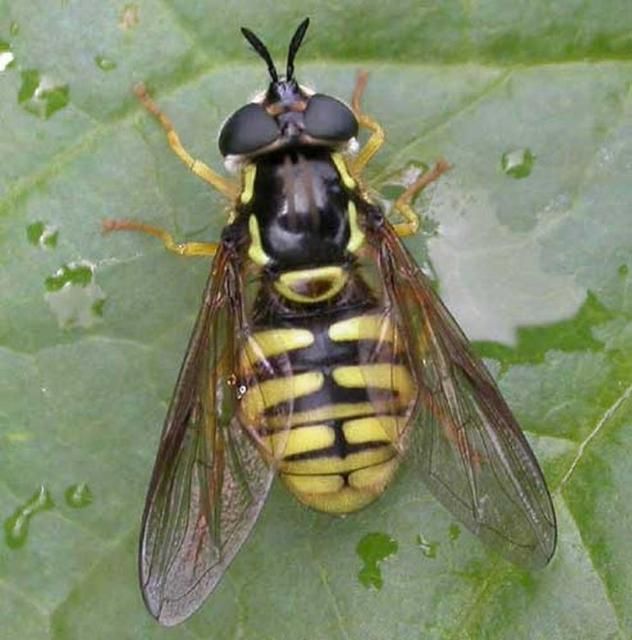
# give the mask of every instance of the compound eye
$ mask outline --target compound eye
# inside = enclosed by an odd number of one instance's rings
[[[219,148],[222,155],[238,155],[251,153],[274,142],[280,134],[278,127],[273,117],[272,118],[260,104],[251,103],[239,109],[231,115],[221,130],[219,138]]]
[[[349,140],[358,134],[358,123],[352,111],[340,101],[332,97],[322,94],[314,94],[309,100],[304,116],[305,130],[314,138],[341,142]]]

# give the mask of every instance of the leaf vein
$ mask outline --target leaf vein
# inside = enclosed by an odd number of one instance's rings
[[[419,133],[414,137],[396,153],[393,156],[387,167],[376,175],[374,179],[378,183],[383,180],[391,173],[395,170],[401,168],[401,158],[406,156],[421,140],[425,139],[444,128],[457,118],[466,113],[505,84],[513,74],[513,70],[506,70],[496,78],[487,84],[480,90],[470,95],[460,104],[454,109],[442,113],[441,117],[437,119],[421,129]]]
[[[342,614],[337,601],[330,584],[324,567],[315,562],[314,563],[321,582],[325,590],[328,600],[330,601],[331,607],[334,612],[338,627],[344,640],[351,640],[351,639],[344,625]]]
[[[612,598],[612,594],[606,577],[599,568],[595,562],[590,551],[590,547],[584,541],[581,528],[576,520],[568,502],[564,500],[566,504],[566,511],[571,519],[579,537],[582,543],[582,547],[585,552],[593,571],[602,587],[604,597],[610,608],[613,618],[616,622],[618,630],[621,634],[621,618],[619,614],[618,609]]]
[[[580,444],[576,455],[569,468],[559,484],[558,491],[561,491],[568,482],[584,455],[589,445],[613,418],[623,404],[629,399],[632,394],[632,383],[625,390],[606,410],[598,421],[596,425]]]

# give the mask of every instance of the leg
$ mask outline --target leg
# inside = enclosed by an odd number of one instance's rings
[[[385,136],[382,127],[374,120],[362,112],[360,102],[368,80],[368,73],[365,71],[360,71],[357,77],[355,86],[352,97],[352,109],[360,125],[363,126],[371,131],[371,136],[367,142],[357,155],[350,163],[350,167],[353,172],[357,174],[361,173],[367,164],[383,144]]]
[[[141,83],[134,87],[134,93],[143,105],[151,114],[155,116],[166,133],[168,141],[172,149],[185,165],[196,175],[211,185],[228,198],[235,199],[239,193],[239,186],[231,181],[224,178],[217,174],[204,163],[192,157],[182,145],[177,134],[174,129],[170,120],[159,108],[154,101],[150,98],[144,85]]]
[[[398,197],[393,204],[393,208],[403,216],[405,222],[392,225],[399,236],[405,236],[414,234],[418,230],[419,224],[419,218],[416,212],[412,209],[411,203],[414,197],[429,184],[436,180],[444,173],[452,167],[447,161],[440,159],[431,170],[425,172]]]
[[[104,233],[115,231],[133,231],[142,232],[153,236],[161,240],[166,249],[183,256],[213,256],[216,252],[218,245],[214,243],[191,242],[185,243],[176,243],[171,235],[165,230],[144,223],[125,220],[105,220],[102,224],[102,229]]]

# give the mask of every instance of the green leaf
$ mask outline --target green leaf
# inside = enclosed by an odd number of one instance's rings
[[[632,468],[632,300],[631,291],[632,23],[627,0],[543,2],[373,1],[278,3],[159,0],[131,2],[0,0],[0,505],[6,538],[0,542],[0,615],[3,639],[148,638],[372,639],[397,638],[624,638],[632,636]],[[417,200],[426,231],[407,242],[419,260],[435,274],[443,298],[478,345],[537,451],[554,494],[560,529],[559,548],[549,568],[529,574],[507,564],[458,525],[406,468],[378,504],[342,520],[306,511],[277,486],[255,531],[207,605],[176,632],[163,630],[146,614],[137,587],[135,555],[139,521],[161,425],[209,268],[208,261],[174,257],[151,238],[134,234],[100,234],[103,218],[135,218],[163,226],[182,239],[215,240],[225,221],[224,203],[171,155],[160,127],[137,105],[130,88],[145,80],[194,155],[220,168],[215,136],[221,121],[266,82],[265,66],[249,50],[237,29],[243,24],[256,30],[278,58],[284,57],[292,30],[306,14],[313,22],[297,62],[298,79],[348,100],[358,67],[371,71],[364,107],[385,126],[389,140],[366,173],[370,184],[392,195],[405,169],[446,157],[455,168]],[[379,579],[360,579],[366,560],[357,553],[369,534],[392,543],[373,560]],[[10,529],[19,521],[23,544],[11,544]]]

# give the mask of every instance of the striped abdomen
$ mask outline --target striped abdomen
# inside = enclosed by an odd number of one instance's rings
[[[346,513],[362,508],[381,494],[398,466],[400,449],[398,443],[415,395],[412,380],[399,348],[400,338],[381,310],[368,305],[360,310],[345,309],[322,317],[310,316],[284,325],[280,318],[276,327],[267,326],[258,330],[242,353],[242,370],[257,370],[264,362],[269,372],[258,371],[256,384],[248,385],[240,404],[240,421],[257,432],[264,446],[276,460],[281,478],[300,501],[315,509],[333,513]],[[275,358],[280,358],[284,366],[275,368]]]

